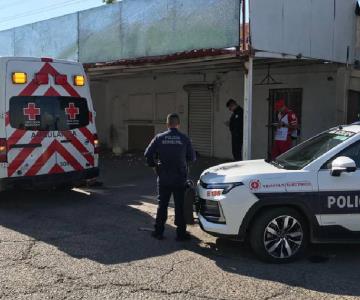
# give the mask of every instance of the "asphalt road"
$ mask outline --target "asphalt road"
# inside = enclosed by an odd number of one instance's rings
[[[156,208],[154,178],[152,171],[145,168],[142,161],[131,157],[124,159],[104,159],[102,169],[103,187],[65,192],[46,191],[30,192],[21,191],[1,193],[0,202],[0,297],[6,299],[212,299],[317,299],[354,298],[360,296],[360,246],[313,246],[308,257],[296,263],[285,265],[264,264],[256,259],[246,245],[216,239],[204,233],[196,226],[191,226],[190,230],[194,237],[193,241],[180,243],[174,240],[173,211],[170,211],[169,224],[166,229],[166,240],[158,241],[151,238],[148,230],[151,229]]]

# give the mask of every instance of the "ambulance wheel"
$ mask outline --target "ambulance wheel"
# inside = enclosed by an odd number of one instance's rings
[[[274,263],[286,263],[300,258],[304,253],[308,244],[309,237],[307,224],[302,215],[294,209],[285,207],[283,208],[275,208],[262,212],[260,215],[256,216],[251,228],[250,229],[250,245],[257,256],[264,261]]]

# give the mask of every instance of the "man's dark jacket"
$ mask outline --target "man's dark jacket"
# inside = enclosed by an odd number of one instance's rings
[[[243,133],[243,110],[239,105],[235,110],[231,116],[230,121],[229,127],[232,135],[234,137],[241,137],[241,141],[242,141]]]
[[[180,187],[185,185],[188,173],[188,167],[187,163],[190,162],[195,161],[196,157],[190,139],[184,134],[174,128],[172,128],[167,131],[159,134],[154,138],[145,151],[145,156],[149,166],[157,168],[158,180],[159,185],[164,186]]]

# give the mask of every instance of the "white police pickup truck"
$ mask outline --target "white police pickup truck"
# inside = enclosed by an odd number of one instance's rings
[[[204,171],[200,178],[197,188],[199,221],[202,229],[212,235],[220,237],[249,241],[253,250],[261,259],[272,262],[287,262],[299,257],[303,254],[309,242],[315,243],[344,242],[360,242],[360,123],[347,126],[340,126],[322,133],[304,142],[272,161],[256,160],[222,164]]]

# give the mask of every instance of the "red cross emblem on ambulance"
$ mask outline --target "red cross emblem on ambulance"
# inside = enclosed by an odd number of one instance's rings
[[[69,107],[65,108],[65,113],[68,115],[69,119],[74,120],[76,119],[80,112],[79,113],[79,108],[75,106],[75,104],[73,103],[69,103]]]
[[[28,120],[33,121],[35,121],[37,116],[41,115],[40,114],[40,108],[37,108],[35,103],[28,103],[28,106],[23,109],[23,111],[24,115],[28,117]]]

